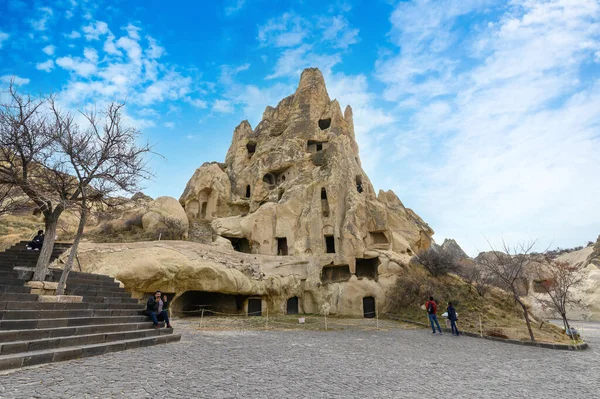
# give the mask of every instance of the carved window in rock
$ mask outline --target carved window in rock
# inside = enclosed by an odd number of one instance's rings
[[[248,144],[246,146],[249,157],[252,157],[254,154],[256,150],[256,143],[254,142],[248,142]]]
[[[277,237],[277,255],[283,256],[288,255],[288,249],[287,238],[285,237]]]
[[[364,191],[363,188],[362,176],[358,175],[356,177],[356,186],[358,193],[362,193]]]
[[[207,208],[208,203],[206,202],[202,202],[201,209],[201,211],[200,215],[202,219],[204,219],[206,218]]]
[[[320,119],[318,122],[319,127],[321,130],[325,130],[329,128],[331,125],[331,118],[326,118],[324,119]]]
[[[373,280],[377,281],[378,277],[378,273],[377,270],[380,263],[379,258],[370,258],[368,259],[356,258],[356,262],[355,273],[358,279],[362,279],[364,278]]]
[[[351,277],[349,265],[335,265],[331,264],[323,267],[321,273],[321,281],[323,284],[344,282],[348,281]]]
[[[231,243],[234,250],[234,251],[246,253],[251,253],[251,247],[250,243],[248,239],[243,237],[240,238],[236,237],[230,237],[224,236],[224,238],[228,239]]]
[[[251,187],[252,186],[248,185],[246,187],[245,197],[248,198],[252,197],[251,196]]]
[[[389,241],[384,231],[372,231],[370,232],[369,233],[370,239],[372,244],[378,245],[383,244],[389,244]]]
[[[324,237],[325,241],[326,253],[335,253],[335,239],[333,235],[325,235]]]
[[[321,188],[321,201],[322,213],[323,217],[329,217],[329,208],[327,195],[326,188],[322,187],[324,188]]]
[[[307,152],[312,153],[317,153],[322,151],[327,148],[329,142],[325,141],[308,140],[307,143]]]

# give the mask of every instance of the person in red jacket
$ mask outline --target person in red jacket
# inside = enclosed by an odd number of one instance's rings
[[[436,315],[437,309],[437,305],[432,296],[430,296],[428,301],[425,304],[429,319],[434,335],[436,333],[434,324],[434,322],[437,327],[440,335],[442,335],[442,331]]]

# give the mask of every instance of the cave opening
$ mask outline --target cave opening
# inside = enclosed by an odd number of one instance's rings
[[[241,295],[234,295],[217,292],[199,291],[187,291],[174,300],[171,306],[171,310],[173,314],[182,317],[200,316],[201,315],[208,316],[217,313],[240,314],[244,313],[243,305],[246,297]]]
[[[364,318],[374,318],[376,317],[376,313],[375,298],[371,296],[368,296],[363,298],[363,310]]]
[[[321,282],[325,284],[330,283],[344,282],[349,280],[351,277],[351,273],[348,265],[335,265],[331,264],[323,267],[321,273]]]
[[[356,258],[356,275],[358,279],[364,279],[362,278],[371,279],[377,281],[378,275],[377,270],[380,263],[379,258],[372,258],[368,259]]]
[[[296,296],[292,297],[287,300],[286,313],[289,315],[294,315],[299,313],[299,303],[298,298],[299,297]]]
[[[256,143],[252,142],[249,142],[246,146],[248,153],[249,156],[252,157],[256,150]]]
[[[333,235],[325,235],[324,238],[325,238],[326,252],[327,253],[335,253],[335,240]]]
[[[246,253],[251,253],[251,247],[250,243],[248,239],[244,237],[238,238],[240,237],[232,237],[222,236],[225,238],[229,240],[232,244],[234,251]]]
[[[331,118],[327,118],[325,119],[320,119],[318,122],[319,127],[321,130],[325,130],[329,128],[331,124]]]
[[[287,238],[285,237],[277,237],[277,255],[284,255],[282,256],[288,255],[288,251]]]
[[[252,186],[248,185],[246,187],[245,197],[248,198],[250,198],[251,194],[251,187]]]

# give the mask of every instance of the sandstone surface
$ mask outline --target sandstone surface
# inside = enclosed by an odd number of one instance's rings
[[[308,68],[303,72],[296,92],[283,100],[275,107],[266,107],[261,122],[254,128],[245,120],[234,129],[231,145],[223,162],[208,162],[201,165],[189,180],[177,204],[163,196],[150,203],[143,217],[143,229],[153,229],[165,215],[189,222],[189,238],[198,242],[156,242],[121,244],[82,244],[79,256],[88,271],[113,275],[139,296],[159,288],[174,296],[174,309],[184,314],[206,306],[215,312],[246,312],[258,302],[276,312],[290,311],[290,303],[296,307],[291,311],[316,313],[326,310],[332,313],[374,316],[375,309],[384,310],[387,291],[407,266],[413,254],[430,246],[433,230],[391,191],[375,191],[361,164],[354,132],[352,110],[349,105],[343,112],[338,101],[329,98],[321,71]]]

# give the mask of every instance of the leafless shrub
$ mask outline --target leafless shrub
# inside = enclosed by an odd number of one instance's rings
[[[186,232],[186,228],[185,224],[181,220],[167,216],[161,215],[159,221],[163,226],[157,230],[161,235],[161,239],[174,240],[179,240],[183,238]]]
[[[532,241],[528,243],[521,243],[512,248],[503,241],[502,244],[502,251],[498,251],[488,242],[491,248],[491,252],[489,252],[484,256],[478,257],[479,261],[489,274],[496,278],[501,287],[512,294],[513,298],[521,307],[525,321],[527,326],[531,341],[535,343],[535,340],[531,326],[528,309],[526,305],[521,298],[522,283],[526,278],[526,270],[530,263],[530,254],[537,241]]]
[[[437,250],[430,248],[420,252],[412,258],[411,263],[421,265],[433,276],[441,276],[458,270],[458,266],[452,255],[446,251],[441,249]]]

